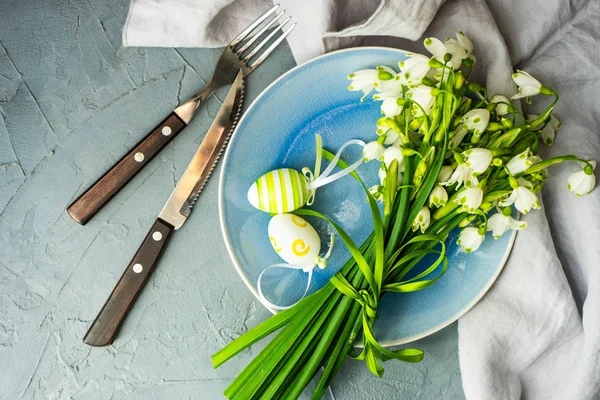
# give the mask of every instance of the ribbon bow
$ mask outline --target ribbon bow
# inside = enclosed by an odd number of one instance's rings
[[[363,148],[366,144],[362,140],[356,139],[350,140],[340,147],[340,148],[326,169],[321,174],[320,172],[322,155],[322,140],[321,136],[317,134],[316,136],[316,157],[314,173],[307,167],[302,168],[302,172],[309,183],[309,195],[306,205],[313,205],[316,189],[341,178],[351,173],[359,167],[363,163],[364,159],[362,156],[359,160],[337,172],[332,174],[333,170],[337,165],[344,150],[351,145],[359,145]]]
[[[334,235],[331,233],[329,248],[327,252],[324,256],[317,256],[313,264],[307,265],[303,265],[283,263],[273,264],[262,271],[257,280],[257,289],[259,298],[263,304],[272,309],[280,311],[293,307],[294,305],[305,297],[310,287],[314,268],[318,267],[321,269],[325,269],[327,265],[327,260],[330,256],[332,252],[334,244]],[[274,304],[265,298],[262,288],[262,277],[267,271],[275,268],[279,268],[293,270],[302,270],[308,274],[307,284],[303,294],[297,301],[290,305],[285,306]]]

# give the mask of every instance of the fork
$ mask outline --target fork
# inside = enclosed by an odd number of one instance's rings
[[[233,82],[239,71],[246,77],[256,69],[279,45],[295,27],[295,23],[284,29],[285,25],[290,21],[291,16],[278,23],[285,11],[277,12],[279,5],[275,5],[238,35],[227,45],[218,61],[211,77],[203,88],[201,89],[187,101],[181,104],[151,131],[101,177],[72,203],[68,206],[67,211],[75,221],[83,225],[101,209],[106,203],[188,125],[195,115],[198,108],[205,100],[217,90]],[[269,42],[270,44],[265,50],[260,52]]]

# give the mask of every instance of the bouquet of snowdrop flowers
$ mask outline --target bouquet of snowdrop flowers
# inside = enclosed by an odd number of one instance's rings
[[[379,376],[384,374],[382,363],[391,359],[417,363],[424,357],[421,350],[408,348],[392,351],[380,345],[373,334],[379,300],[387,292],[411,292],[431,286],[442,277],[447,267],[445,240],[452,229],[461,228],[458,242],[466,252],[476,251],[490,230],[496,239],[508,231],[523,229],[527,225],[515,218],[515,209],[524,214],[541,207],[537,195],[548,178],[548,167],[564,161],[574,161],[582,167],[569,178],[568,188],[578,196],[588,193],[595,187],[594,161],[570,155],[543,160],[538,156],[540,142],[550,146],[561,123],[551,114],[559,95],[524,71],[517,71],[513,76],[519,92],[510,98],[497,94],[490,97],[482,86],[468,80],[475,61],[471,40],[460,31],[454,39],[427,38],[424,43],[431,56],[408,54],[397,70],[388,65],[349,74],[350,90],[363,92],[362,101],[375,89],[374,99],[382,102],[374,140],[363,147],[365,161],[380,162],[379,184],[368,189],[356,174],[352,174],[366,192],[375,230],[359,248],[334,221],[316,211],[304,208],[293,211],[298,215],[324,218],[336,229],[352,256],[324,287],[242,335],[212,357],[215,368],[259,340],[276,331],[281,330],[225,390],[226,397],[243,399],[266,398],[297,399],[318,372],[322,370],[312,398],[320,398],[348,356],[365,361],[370,371]],[[529,101],[537,95],[551,98],[547,107],[540,116],[524,116],[512,101],[523,98]],[[412,270],[424,257],[433,254],[438,257],[422,271]],[[356,355],[353,345],[358,337],[364,348]],[[335,160],[334,154],[324,150],[322,155],[330,161]],[[336,161],[341,168],[349,167],[343,161]],[[384,203],[382,214],[377,200]]]
[[[431,223],[452,215],[466,214],[458,225],[463,227],[458,242],[466,252],[475,251],[485,239],[486,231],[492,231],[493,237],[498,238],[509,230],[521,230],[527,225],[514,219],[513,205],[522,215],[541,207],[537,195],[548,178],[548,167],[564,161],[578,161],[582,169],[570,176],[567,187],[578,196],[589,193],[595,186],[594,170],[596,162],[571,155],[542,160],[538,154],[540,142],[550,147],[561,124],[552,112],[559,95],[524,71],[517,71],[512,77],[519,90],[510,99],[500,93],[490,97],[481,85],[468,81],[474,62],[472,41],[460,31],[455,39],[449,38],[444,42],[434,38],[427,38],[424,43],[432,58],[417,54],[408,54],[408,59],[399,63],[400,73],[388,66],[380,66],[375,69],[359,71],[349,76],[352,81],[349,89],[364,92],[363,100],[373,89],[377,92],[372,98],[382,101],[381,111],[384,116],[377,123],[377,139],[365,148],[368,158],[379,158],[382,162],[379,172],[380,184],[369,189],[375,197],[385,202],[386,176],[392,160],[397,162],[397,188],[402,186],[406,157],[417,158],[416,169],[407,185],[413,185],[412,190],[420,191],[426,173],[431,171],[432,161],[445,146],[444,160],[428,199],[412,223],[412,229],[425,232]],[[523,98],[530,104],[532,97],[540,94],[554,98],[541,115],[524,116],[511,102]],[[493,210],[498,211],[487,218]]]

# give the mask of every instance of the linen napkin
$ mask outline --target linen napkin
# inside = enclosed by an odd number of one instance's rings
[[[554,168],[543,192],[543,210],[523,217],[529,227],[519,233],[510,257],[497,281],[480,302],[459,320],[459,357],[465,394],[468,399],[600,399],[600,213],[600,189],[578,200],[566,188],[566,181],[574,166],[562,165]],[[475,81],[487,83],[488,93],[511,95],[517,91],[509,77],[515,67],[526,70],[562,96],[554,111],[564,126],[558,133],[553,146],[542,150],[542,158],[565,154],[576,154],[600,161],[600,102],[597,92],[600,88],[600,2],[580,0],[404,0],[305,0],[301,2],[282,0],[281,4],[299,25],[288,41],[298,64],[330,50],[363,45],[382,45],[425,53],[422,43],[424,37],[452,37],[460,29],[473,39],[477,63]],[[165,0],[132,0],[123,35],[124,46],[213,47],[225,45],[244,27],[273,5],[270,0],[180,0],[175,3]],[[540,113],[535,101],[532,108],[525,105],[527,113]]]

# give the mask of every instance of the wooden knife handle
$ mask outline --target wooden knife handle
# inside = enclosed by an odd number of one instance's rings
[[[174,111],[159,124],[128,153],[120,160],[78,198],[68,206],[67,211],[75,221],[83,225],[93,216],[131,179],[149,162],[180,132],[187,126]]]
[[[126,315],[138,296],[156,265],[174,228],[163,220],[157,219],[109,297],[83,339],[84,343],[93,346],[108,346],[112,343]]]

